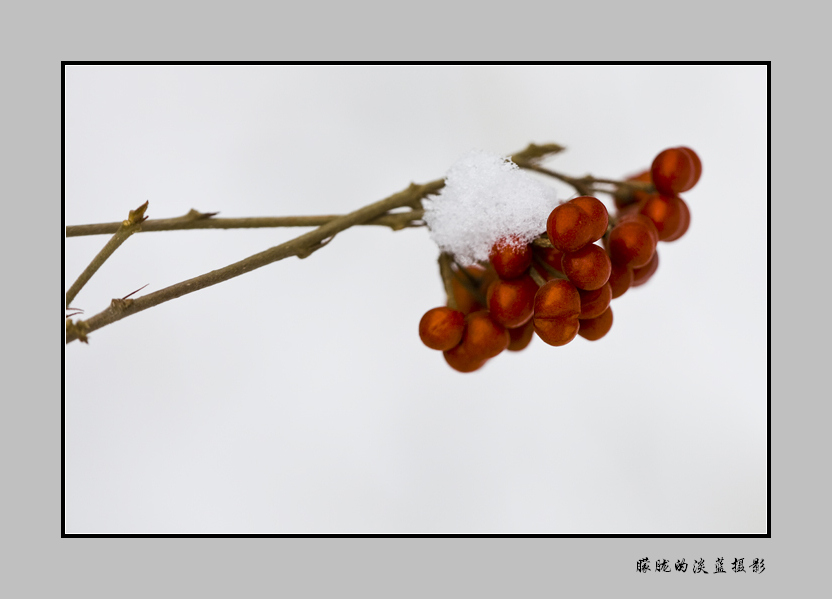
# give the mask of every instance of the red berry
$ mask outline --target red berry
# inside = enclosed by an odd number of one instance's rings
[[[603,203],[593,197],[587,196],[581,196],[558,206],[550,213],[547,222],[547,233],[550,241],[555,248],[564,252],[574,252],[586,245],[599,239],[604,235],[608,222],[608,213]]]
[[[587,225],[587,214],[576,205],[570,203],[566,203],[556,207],[550,214],[547,221],[547,234],[553,246],[562,251],[575,251],[590,242],[591,232]]]
[[[667,237],[664,241],[668,242],[675,241],[685,234],[688,229],[690,222],[690,212],[688,206],[682,199],[677,197],[677,204],[680,211],[680,223],[678,228],[674,233]]]
[[[624,294],[630,287],[632,284],[633,276],[633,272],[631,268],[627,266],[621,266],[614,263],[612,265],[610,277],[608,283],[610,285],[613,299],[617,298]]]
[[[507,348],[510,338],[509,334],[505,328],[493,320],[488,311],[479,311],[466,316],[466,328],[460,345],[472,360],[486,360],[494,357]]]
[[[591,241],[594,242],[601,238],[606,232],[609,218],[607,209],[603,202],[592,196],[579,196],[569,201],[580,207],[589,217],[591,233]]]
[[[475,371],[481,368],[487,361],[487,359],[476,359],[471,357],[467,349],[461,344],[452,349],[442,352],[446,361],[451,367],[460,372],[466,373]]]
[[[562,270],[576,287],[586,290],[593,290],[601,288],[608,280],[611,270],[611,261],[606,252],[600,247],[592,243],[577,251],[564,254],[562,261]]]
[[[696,185],[701,176],[702,167],[701,161],[696,152],[691,149],[687,147],[679,147],[678,149],[684,152],[688,153],[692,160],[694,165],[694,171],[693,180],[688,189],[689,189]]]
[[[698,179],[696,169],[695,153],[687,148],[669,148],[659,153],[652,163],[651,174],[656,189],[661,193],[672,195],[691,189]]]
[[[510,351],[520,351],[526,348],[530,342],[534,332],[534,322],[530,320],[524,326],[508,330],[510,337],[510,342],[507,349]]]
[[[603,338],[609,331],[613,323],[613,315],[610,307],[599,316],[592,319],[580,320],[580,329],[578,333],[587,340],[593,341]]]
[[[538,286],[531,276],[527,275],[517,279],[494,281],[489,288],[487,294],[488,310],[495,321],[507,328],[514,328],[522,326],[531,319],[534,305],[534,299]]]
[[[556,346],[565,345],[574,339],[578,332],[581,306],[580,301],[580,296],[575,286],[565,280],[559,279],[550,281],[540,287],[535,297],[534,314],[534,325],[535,331],[542,340],[548,344]]]
[[[578,289],[581,301],[581,308],[580,319],[587,319],[594,318],[601,315],[609,306],[612,298],[612,290],[610,284],[607,283],[599,289],[590,291],[586,291]]]
[[[642,205],[639,212],[643,215],[647,216],[654,224],[657,230],[659,240],[664,241],[676,234],[684,224],[685,215],[683,212],[687,207],[683,206],[684,202],[676,196],[664,195],[655,195]]]
[[[622,219],[611,231],[608,242],[610,257],[613,263],[636,268],[646,265],[652,257],[658,241],[658,233],[654,224],[650,219],[642,215],[634,215]]]
[[[419,334],[422,341],[429,348],[442,351],[450,349],[458,345],[462,338],[465,325],[465,317],[461,312],[445,307],[437,307],[426,312],[421,319],[419,326]]]
[[[633,269],[633,279],[632,286],[634,287],[642,285],[650,279],[657,270],[659,263],[659,259],[658,252],[655,252],[648,264],[639,268]]]
[[[520,277],[525,274],[532,261],[532,251],[530,246],[512,237],[507,239],[502,239],[495,244],[492,249],[489,256],[492,265],[498,276],[503,279],[511,279]]]

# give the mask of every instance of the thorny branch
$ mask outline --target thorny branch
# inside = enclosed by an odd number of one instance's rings
[[[108,308],[86,320],[74,322],[66,319],[66,343],[76,340],[86,341],[87,334],[111,323],[159,304],[230,279],[291,256],[305,257],[324,245],[339,232],[356,225],[378,217],[391,210],[404,207],[421,209],[421,198],[436,192],[444,186],[444,180],[437,180],[422,185],[412,184],[406,189],[385,199],[328,221],[314,230],[289,241],[222,268],[173,285],[135,299],[113,300]]]
[[[331,215],[272,217],[214,218],[217,212],[204,213],[193,209],[185,215],[176,218],[147,220],[142,224],[141,232],[205,229],[230,229],[322,226],[344,215]],[[368,225],[387,226],[394,230],[400,230],[404,228],[422,226],[423,209],[417,209],[404,212],[384,214],[357,225]],[[86,236],[113,233],[117,231],[121,223],[107,223],[66,226],[66,237]]]
[[[214,218],[217,213],[192,210],[187,214],[176,218],[147,220],[144,214],[148,202],[131,213],[125,222],[66,226],[66,237],[105,234],[114,235],[66,293],[66,307],[112,253],[133,233],[140,232],[201,229],[220,229],[316,226],[315,230],[220,269],[190,279],[135,299],[114,299],[107,309],[85,320],[66,319],[66,344],[76,340],[87,342],[87,334],[121,319],[162,303],[227,280],[290,256],[307,257],[330,242],[337,233],[356,225],[386,226],[396,230],[424,225],[421,199],[438,191],[444,186],[444,180],[437,180],[422,185],[412,184],[406,189],[385,199],[345,215],[331,215],[287,217]],[[635,190],[652,191],[652,184],[599,179],[587,175],[581,178],[571,177],[538,165],[543,158],[561,152],[564,148],[557,144],[531,145],[510,158],[520,167],[547,175],[569,184],[581,195],[590,195],[595,192],[632,194]],[[440,256],[440,269],[451,299],[451,276],[468,288],[471,282],[464,280],[464,269],[453,269],[448,256],[444,262]],[[550,247],[549,243],[545,236],[534,241],[535,246]],[[599,185],[613,186],[613,190],[605,189]],[[410,208],[400,212],[390,212],[401,208]]]
[[[116,223],[115,234],[95,257],[66,293],[65,308],[69,308],[70,304],[83,287],[103,264],[127,238],[140,229],[142,223],[147,219],[144,214],[148,206],[147,201],[138,208],[129,212],[128,219],[120,223]]]

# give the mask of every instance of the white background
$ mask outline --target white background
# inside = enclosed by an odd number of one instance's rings
[[[765,66],[176,67],[68,66],[65,83],[65,224],[118,221],[147,199],[150,218],[175,217],[195,208],[228,217],[345,213],[416,183],[440,178],[455,160],[473,147],[507,155],[533,143],[558,142],[569,148],[549,164],[569,174],[620,177],[647,167],[661,149],[682,144],[695,148],[704,163],[701,182],[684,196],[693,213],[690,230],[680,241],[660,245],[661,265],[649,283],[614,301],[615,324],[607,338],[553,349],[536,338],[525,352],[502,354],[477,373],[460,375],[418,340],[417,325],[424,311],[445,302],[436,266],[437,249],[424,229],[352,228],[306,260],[292,258],[119,321],[66,348],[66,533],[766,533],[767,249],[767,86]],[[119,249],[72,303],[90,316],[148,282],[143,294],[228,264],[300,234],[303,230],[161,232],[136,234]],[[66,240],[66,288],[107,240],[99,236]]]

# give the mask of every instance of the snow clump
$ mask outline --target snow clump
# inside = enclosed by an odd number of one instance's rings
[[[508,158],[495,155],[479,150],[473,150],[460,158],[449,170],[445,179],[445,187],[436,195],[424,201],[425,211],[424,218],[432,238],[443,251],[453,254],[461,264],[468,265],[478,261],[486,261],[493,245],[499,240],[506,239],[515,244],[526,244],[545,231],[549,214],[557,205],[557,195],[555,190],[523,171]]]

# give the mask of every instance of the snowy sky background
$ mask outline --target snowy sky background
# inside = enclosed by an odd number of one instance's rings
[[[531,142],[564,144],[568,150],[547,164],[568,174],[619,177],[643,169],[666,146],[694,147],[703,161],[703,179],[684,196],[692,212],[691,228],[682,240],[659,246],[660,268],[650,282],[613,301],[615,324],[607,338],[554,348],[535,339],[525,352],[502,354],[474,374],[458,374],[418,341],[417,326],[424,311],[445,302],[436,266],[437,249],[424,229],[352,228],[306,260],[291,258],[130,317],[91,334],[89,347],[75,342],[66,347],[66,533],[766,533],[767,155],[767,86],[765,66],[477,66],[453,67],[354,66],[192,67],[68,66],[65,73],[66,224],[118,221],[147,199],[150,219],[179,216],[194,208],[228,217],[345,213],[419,182],[441,178],[454,161],[473,148],[509,155]],[[130,238],[72,302],[90,316],[148,282],[144,294],[233,262],[296,236],[307,229],[143,233]],[[66,240],[66,288],[107,240],[105,236]]]

